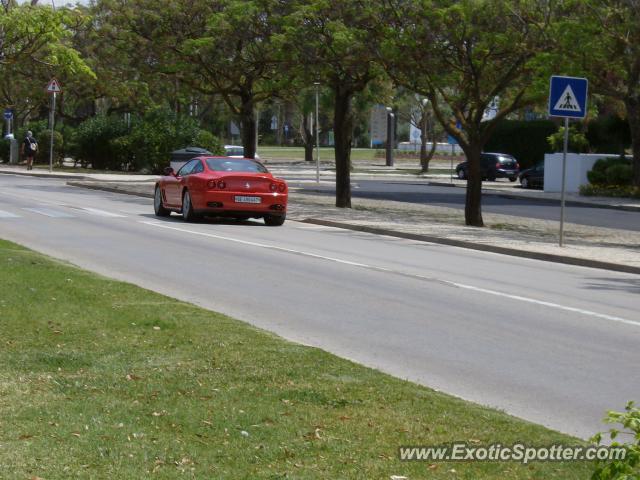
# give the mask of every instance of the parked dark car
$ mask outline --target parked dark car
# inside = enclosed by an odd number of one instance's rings
[[[493,181],[498,178],[507,178],[512,182],[517,180],[519,173],[519,165],[516,159],[511,155],[499,153],[481,153],[480,168],[483,180]],[[466,179],[468,176],[468,162],[464,161],[456,166],[456,174],[459,179]]]
[[[522,171],[519,177],[522,188],[544,188],[544,163],[539,163],[533,167]]]

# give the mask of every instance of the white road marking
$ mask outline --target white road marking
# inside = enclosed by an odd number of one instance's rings
[[[20,218],[20,216],[12,213],[10,212],[0,210],[0,218]]]
[[[357,267],[384,272],[397,274],[429,281],[433,281],[454,287],[514,300],[538,305],[593,317],[634,326],[640,328],[640,321],[631,320],[623,318],[559,304],[522,296],[509,294],[502,292],[446,280],[414,274],[407,273],[383,267],[356,262],[312,253],[298,250],[255,242],[182,228],[151,221],[141,221],[140,223],[156,227],[237,243],[271,250],[280,251]]]
[[[73,218],[74,216],[65,212],[47,208],[24,208],[22,209],[28,211],[49,217],[56,218]]]
[[[118,214],[102,210],[89,207],[80,207],[78,208],[93,215],[104,217],[117,218],[123,218],[126,216],[124,215]]]

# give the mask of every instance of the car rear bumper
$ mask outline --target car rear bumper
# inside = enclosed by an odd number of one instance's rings
[[[204,193],[201,198],[194,201],[194,208],[198,213],[209,214],[235,216],[241,215],[252,216],[260,216],[265,214],[284,215],[287,209],[288,197],[288,193],[278,193],[228,192],[215,191]],[[252,197],[260,199],[260,203],[248,203],[240,201],[235,197]]]
[[[519,174],[519,170],[513,170],[499,169],[495,171],[496,175],[496,178],[517,178]]]

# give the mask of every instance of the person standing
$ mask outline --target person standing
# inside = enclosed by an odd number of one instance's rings
[[[32,170],[34,158],[38,148],[38,144],[31,131],[27,131],[26,136],[21,146],[21,152],[26,158],[27,170]]]

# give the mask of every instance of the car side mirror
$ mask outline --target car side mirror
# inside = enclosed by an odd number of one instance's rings
[[[164,174],[167,176],[171,176],[171,175],[175,176],[175,172],[173,168],[171,167],[166,167],[164,170]]]

